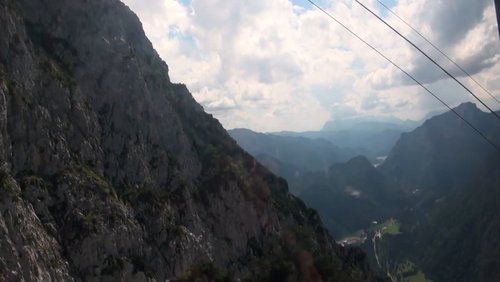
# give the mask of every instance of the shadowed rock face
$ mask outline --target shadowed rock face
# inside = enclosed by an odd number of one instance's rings
[[[343,164],[335,164],[326,172],[309,173],[305,174],[296,182],[305,189],[298,195],[307,204],[317,210],[322,218],[325,225],[334,237],[340,239],[370,226],[374,220],[384,221],[397,215],[407,207],[409,203],[408,195],[393,181],[379,171],[363,156],[358,156]]]
[[[423,125],[411,132],[403,134],[387,158],[381,166],[383,172],[395,178],[403,185],[412,189],[416,188],[430,194],[434,198],[443,196],[461,186],[472,178],[477,172],[477,168],[496,152],[495,148],[488,143],[468,125],[451,112],[446,113],[429,119]],[[483,112],[471,103],[464,103],[454,109],[477,128],[494,143],[499,144],[500,140],[500,122],[493,115]]]
[[[255,280],[364,281],[374,280],[364,261],[364,255],[357,250],[340,248],[329,237],[315,212],[306,208],[302,202],[288,193],[286,182],[274,176],[238,147],[217,121],[203,111],[184,86],[172,84],[168,77],[168,67],[159,57],[145,36],[138,18],[121,2],[114,0],[0,0],[0,132],[0,280],[99,280],[134,281],[199,278],[205,280],[248,278]]]

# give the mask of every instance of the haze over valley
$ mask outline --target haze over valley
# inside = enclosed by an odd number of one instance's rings
[[[360,246],[368,253],[372,265],[396,280],[402,281],[407,277],[427,277],[435,281],[469,281],[478,279],[485,281],[498,275],[494,261],[486,262],[487,258],[497,257],[488,248],[497,249],[499,242],[480,239],[488,234],[499,234],[497,200],[496,195],[500,186],[498,181],[500,165],[498,151],[452,112],[447,112],[428,119],[415,129],[402,133],[382,162],[375,164],[364,156],[355,156],[346,162],[341,154],[331,154],[330,147],[313,145],[317,143],[334,144],[322,139],[304,139],[300,137],[257,133],[239,129],[228,131],[234,139],[272,171],[286,179],[292,192],[317,211],[333,237],[344,244]],[[492,142],[500,142],[500,123],[495,117],[480,110],[473,103],[464,103],[453,110],[468,118],[467,120],[485,132]],[[307,156],[332,156],[331,167],[321,167],[323,158],[316,157],[317,164],[311,165]],[[339,134],[345,134],[345,131],[333,131],[326,134],[322,132],[309,132],[295,134],[315,137]],[[336,148],[340,151],[352,152],[352,148]]]

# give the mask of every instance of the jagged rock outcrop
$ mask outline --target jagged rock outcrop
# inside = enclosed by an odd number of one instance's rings
[[[174,85],[169,80],[167,66],[159,57],[145,36],[138,18],[118,0],[0,0],[0,205],[0,281],[65,281],[74,280],[139,281],[175,279],[222,279],[332,281],[362,281],[375,280],[365,265],[362,253],[355,249],[342,249],[331,240],[315,212],[306,208],[302,202],[288,193],[286,182],[274,176],[238,147],[218,122],[203,111],[183,85]]]

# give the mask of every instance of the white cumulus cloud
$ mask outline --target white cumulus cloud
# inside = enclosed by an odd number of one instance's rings
[[[222,122],[226,128],[243,127],[261,131],[292,130],[313,130],[321,128],[327,120],[362,115],[378,116],[389,115],[405,118],[418,118],[441,106],[437,102],[376,53],[318,10],[302,1],[292,0],[244,1],[222,0],[123,0],[141,19],[146,33],[161,56],[169,64],[170,74],[173,81],[186,83],[197,101]],[[393,7],[394,11],[438,45],[490,90],[497,90],[500,83],[500,51],[494,8],[490,0],[469,1],[398,0]],[[358,34],[412,74],[453,105],[470,99],[463,89],[458,88],[441,72],[380,22],[351,0],[326,0],[317,2]],[[470,84],[465,77],[392,14],[383,11],[382,16],[458,76],[488,102],[493,102],[478,87]],[[381,8],[375,0],[364,0],[363,3],[379,12]]]

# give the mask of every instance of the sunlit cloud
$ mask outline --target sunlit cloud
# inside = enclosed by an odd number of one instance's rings
[[[123,0],[140,17],[146,33],[159,53],[169,66],[171,80],[186,84],[200,104],[222,122],[226,128],[244,127],[262,131],[291,130],[312,130],[321,128],[327,120],[366,115],[418,119],[441,106],[437,102],[377,54],[305,1],[293,0],[245,1],[217,0],[148,0]],[[496,90],[500,81],[500,49],[493,4],[486,0],[459,0],[453,2],[425,0],[385,0],[386,4],[437,44],[492,91]],[[463,90],[453,85],[449,79],[402,40],[351,0],[331,1],[316,1],[361,36],[403,67],[453,105],[471,99]],[[382,12],[383,17],[419,45],[426,43],[390,13]],[[468,84],[466,79],[443,58],[428,46],[420,46]],[[380,12],[381,7],[373,0],[361,1]],[[476,86],[470,85],[474,91],[481,91]],[[481,92],[487,102],[492,102]]]

